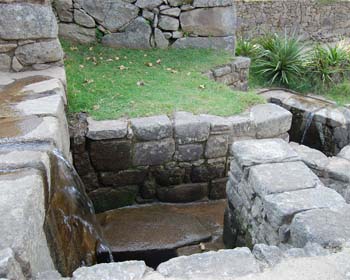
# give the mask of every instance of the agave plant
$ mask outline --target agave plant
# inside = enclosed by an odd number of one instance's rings
[[[282,36],[278,34],[274,34],[265,36],[259,40],[260,50],[255,63],[255,68],[257,73],[267,78],[270,84],[277,84],[286,86],[302,78],[305,72],[305,46],[301,43],[299,39],[292,36],[290,37],[286,35]]]
[[[236,55],[239,56],[244,56],[253,59],[257,56],[259,52],[259,48],[257,44],[253,43],[255,42],[251,40],[238,39],[236,45]]]

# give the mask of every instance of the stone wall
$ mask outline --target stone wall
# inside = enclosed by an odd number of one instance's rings
[[[97,212],[128,205],[137,202],[141,203],[157,201],[172,202],[186,202],[204,199],[217,199],[225,197],[226,176],[231,157],[229,146],[234,142],[241,139],[281,137],[288,138],[287,132],[290,128],[292,115],[281,107],[271,104],[254,106],[249,112],[241,115],[229,117],[220,117],[209,115],[195,115],[185,112],[177,112],[170,118],[166,115],[126,120],[96,121],[81,115],[80,121],[76,121],[72,128],[72,149],[75,167],[88,188],[89,194],[94,203]]]
[[[349,241],[350,223],[350,207],[345,201],[343,197],[333,189],[326,187],[317,176],[307,166],[304,162],[310,163],[315,157],[299,148],[294,149],[285,142],[279,139],[272,139],[268,140],[257,140],[243,141],[233,144],[232,148],[234,159],[231,164],[227,186],[228,205],[225,221],[225,241],[227,246],[239,246],[243,243],[250,246],[260,243],[281,246],[303,247],[309,242],[315,242],[322,246],[335,248]],[[331,159],[326,168],[328,174],[333,178],[335,173],[343,175],[343,180],[349,180],[349,161],[340,158],[336,160]]]
[[[109,46],[120,48],[147,49],[152,48],[166,48],[170,45],[177,48],[192,47],[221,48],[220,49],[234,50],[235,42],[235,15],[232,6],[232,0],[162,0],[131,0],[127,1],[119,0],[108,1],[100,0],[53,0],[53,5],[57,14],[60,36],[81,43],[92,42],[96,40],[96,29],[102,38],[102,43]]]
[[[0,71],[21,71],[31,69],[44,69],[53,66],[62,65],[63,53],[61,46],[57,38],[58,34],[58,29],[54,14],[53,13],[49,1],[16,1],[2,0],[0,3]]]
[[[327,1],[327,4],[317,0],[269,0],[265,1],[257,0],[250,1],[242,0],[234,0],[236,8],[237,18],[237,35],[244,38],[253,38],[260,35],[271,32],[285,32],[299,36],[305,39],[310,39],[320,41],[333,41],[343,37],[350,37],[350,1]]]
[[[350,108],[346,107],[340,107],[329,101],[316,96],[302,96],[283,90],[268,90],[260,94],[269,101],[279,105],[292,112],[293,118],[292,127],[290,131],[290,137],[291,141],[297,142],[319,150],[329,156],[338,154],[341,149],[350,143]]]

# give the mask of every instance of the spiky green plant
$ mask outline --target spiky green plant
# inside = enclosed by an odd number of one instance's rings
[[[259,52],[259,46],[252,40],[238,39],[236,45],[236,55],[239,56],[243,56],[248,57],[252,59],[255,59]]]

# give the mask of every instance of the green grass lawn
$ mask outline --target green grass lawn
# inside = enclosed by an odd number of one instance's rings
[[[193,49],[181,50],[172,49],[166,50],[150,50],[146,51],[134,50],[118,50],[96,45],[84,46],[80,45],[76,46],[63,41],[63,46],[66,54],[65,63],[68,80],[68,87],[69,109],[71,113],[78,112],[88,112],[94,119],[113,119],[123,117],[135,117],[162,114],[171,114],[175,111],[183,110],[195,113],[205,113],[226,116],[236,114],[255,104],[263,102],[262,98],[251,92],[246,93],[234,92],[226,86],[210,80],[200,73],[211,68],[232,61],[232,56],[229,52]]]

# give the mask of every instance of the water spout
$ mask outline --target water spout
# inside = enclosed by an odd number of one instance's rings
[[[305,123],[303,130],[303,132],[300,142],[300,144],[303,144],[305,140],[306,136],[307,133],[312,123],[314,116],[314,112],[308,112]]]

